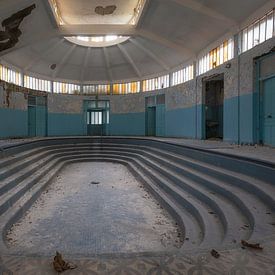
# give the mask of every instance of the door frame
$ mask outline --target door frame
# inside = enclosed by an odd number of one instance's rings
[[[162,137],[166,136],[166,98],[165,93],[161,93],[159,94],[151,95],[145,97],[145,126],[144,124],[145,130],[145,136],[149,136],[148,121],[148,108],[155,108],[155,131],[154,129],[155,134],[154,136],[158,137]]]
[[[224,73],[220,73],[218,74],[213,75],[206,77],[205,76],[202,80],[202,99],[201,118],[201,127],[202,135],[201,133],[202,140],[206,140],[207,139],[206,126],[206,83],[211,81],[215,81],[215,78],[216,80],[217,81],[222,81],[224,82]],[[225,94],[223,90],[223,122],[223,136],[222,141],[224,138],[224,108]],[[221,75],[223,79],[222,80],[216,79],[216,78],[221,77]],[[225,83],[223,83],[224,86]]]
[[[103,125],[103,127],[105,127],[103,135],[106,136],[108,136],[110,132],[111,115],[110,100],[102,99],[94,99],[90,100],[83,100],[83,118],[84,122],[83,125],[83,129],[84,135],[89,136],[87,120],[87,115],[88,111],[90,112],[97,111],[101,111],[103,116],[102,119],[106,121],[105,122]],[[98,104],[100,102],[105,102],[105,107],[99,107]],[[94,106],[89,106],[90,104],[94,104]]]
[[[151,136],[155,137],[156,135],[156,114],[157,110],[156,106],[147,106],[146,109],[146,136]],[[150,135],[152,134],[149,135],[149,129],[148,125],[149,127],[149,122],[148,109],[154,109],[154,114],[155,118],[154,123],[154,135]]]
[[[103,136],[105,135],[105,131],[104,127],[106,127],[106,123],[104,123],[105,117],[103,116],[106,116],[106,110],[103,108],[88,108],[86,111],[86,113],[90,113],[90,121],[91,119],[91,115],[94,111],[95,112],[101,113],[102,124],[86,124],[87,126],[87,135],[90,136],[94,136],[92,135],[91,135],[89,131],[89,126],[87,125],[90,125],[90,127],[96,127],[101,128],[101,132],[99,136]]]
[[[266,92],[269,91],[271,92],[271,96],[274,97],[273,92],[275,92],[273,89],[269,90],[270,89],[265,89],[266,82],[270,81],[275,84],[275,76],[273,77],[269,77],[262,81],[262,89],[261,94],[262,98],[262,102],[261,107],[262,105],[261,114],[261,125],[262,143],[267,146],[271,146],[274,147],[275,145],[274,140],[274,136],[271,137],[270,144],[265,135],[266,129],[266,124],[273,125],[271,128],[275,126],[274,123],[275,117],[274,119],[271,115],[272,121],[272,123],[269,122],[271,121],[267,121],[265,106],[267,101],[269,102],[270,99],[267,95],[266,97]],[[270,106],[275,108],[275,106],[272,105]],[[273,112],[273,108],[272,109],[272,114]],[[273,86],[270,87],[273,88]]]
[[[272,52],[265,55],[254,60],[254,69],[255,73],[254,84],[253,107],[254,112],[253,113],[253,139],[254,143],[260,144],[263,145],[264,143],[264,119],[263,115],[264,103],[263,83],[267,80],[275,77],[275,73],[267,76],[265,77],[261,77],[261,63],[264,59],[268,58],[273,55],[275,55],[275,52]]]
[[[32,94],[28,95],[28,101],[27,105],[28,111],[28,136],[33,137],[41,136],[46,137],[48,136],[48,97],[46,96],[41,96],[31,95]],[[31,107],[34,111],[34,118],[35,126],[33,130],[34,130],[34,135],[31,135],[30,132],[30,126],[29,121],[30,123],[30,117],[29,110]],[[43,116],[44,127],[45,126],[43,129],[43,134],[41,135],[39,130],[38,125],[41,125],[38,120],[39,116],[38,115],[41,109],[40,109],[41,107],[44,113]],[[40,100],[42,97],[45,104],[41,104]],[[30,100],[31,97],[33,101]]]
[[[36,127],[36,106],[34,105],[28,105],[28,137],[36,137],[36,132],[37,134]],[[30,121],[31,121],[30,113],[30,109],[33,109],[34,112],[33,113],[34,117],[31,119],[34,119],[34,128],[32,129],[34,132],[33,136],[31,133]]]

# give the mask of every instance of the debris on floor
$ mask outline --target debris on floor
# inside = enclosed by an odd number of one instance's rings
[[[57,251],[56,252],[56,256],[54,257],[53,266],[56,272],[60,273],[67,270],[72,269],[74,269],[78,267],[74,264],[67,262],[64,261],[62,255],[62,254]]]
[[[211,255],[216,258],[219,258],[220,256],[219,252],[213,249],[211,251]]]
[[[100,182],[94,181],[92,181],[91,184],[96,185],[100,184]]]
[[[250,243],[246,241],[242,240],[241,239],[241,244],[245,247],[247,247],[255,249],[263,250],[263,246],[262,248],[259,243]]]

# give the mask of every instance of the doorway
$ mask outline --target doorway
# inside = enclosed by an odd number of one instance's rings
[[[30,106],[29,104],[28,109],[28,136],[31,137],[35,137],[36,135],[36,107],[34,106]]]
[[[85,107],[87,131],[87,135],[94,136],[104,136],[108,135],[109,129],[109,112],[110,114],[109,107],[109,101],[99,100],[96,100],[92,101],[86,101],[85,103],[86,107]]]
[[[161,137],[165,136],[165,115],[166,111],[165,104],[165,94],[158,94],[160,95],[146,97],[145,99],[146,117],[146,135],[149,136],[156,136]]]
[[[262,86],[262,102],[263,100],[262,106],[263,104],[262,112],[263,112],[262,116],[263,134],[263,143],[266,145],[275,146],[275,77],[273,77],[263,81]]]
[[[95,136],[101,136],[106,134],[105,128],[104,125],[105,125],[103,117],[104,111],[100,109],[101,110],[87,110],[87,129],[88,135]]]
[[[254,95],[254,112],[253,116],[254,120],[254,141],[261,144],[275,147],[275,53],[273,51],[255,59],[255,71],[256,79],[255,84],[256,92]]]
[[[39,136],[42,137],[47,136],[47,97],[43,96],[28,96],[28,135],[31,137]]]
[[[203,114],[203,134],[204,139],[223,139],[223,117],[224,95],[224,78],[223,74],[204,80],[203,83],[204,90],[203,92],[204,102],[203,109],[204,107]]]
[[[147,136],[156,136],[156,108],[155,106],[153,107],[147,107],[147,132]]]

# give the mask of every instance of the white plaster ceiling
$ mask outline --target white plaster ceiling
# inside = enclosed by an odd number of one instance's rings
[[[62,18],[66,24],[128,24],[134,15],[134,10],[138,4],[138,0],[83,0],[56,0]],[[99,6],[105,7],[108,6],[112,6],[113,5],[117,6],[115,12],[107,17],[107,15],[103,16],[99,15],[95,12],[95,8]]]
[[[84,19],[83,11],[91,9],[84,5],[92,4],[102,6],[121,2],[125,4],[124,8],[133,1],[128,1],[58,0],[61,2],[68,3],[66,9],[68,20],[72,20],[73,26],[68,26],[70,33],[84,35],[88,32],[96,34],[113,34],[117,29],[120,35],[124,33],[131,38],[120,44],[108,47],[94,48],[85,47],[74,44],[64,39],[63,30],[58,28],[48,2],[44,0],[0,0],[0,15],[1,21],[23,8],[34,3],[38,6],[30,16],[26,17],[21,25],[22,35],[18,44],[12,49],[0,53],[0,62],[10,64],[27,74],[49,79],[65,80],[69,82],[97,83],[112,82],[127,80],[136,80],[166,73],[182,64],[186,64],[194,58],[201,51],[226,33],[237,27],[251,14],[261,7],[268,3],[274,4],[274,0],[191,0],[148,0],[138,24],[134,29],[124,24],[121,29],[116,26],[119,22],[114,20],[108,29],[107,21],[102,27],[97,27],[98,21],[87,21],[97,18],[93,17]],[[87,26],[77,30],[77,25],[85,22]],[[80,11],[77,16],[72,13],[75,8]],[[56,64],[55,70],[50,69],[52,64]]]

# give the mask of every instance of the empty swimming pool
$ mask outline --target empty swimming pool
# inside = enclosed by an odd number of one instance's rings
[[[138,252],[155,252],[174,249],[180,246],[180,233],[174,221],[159,204],[132,175],[124,165],[113,163],[83,162],[69,165],[54,178],[51,184],[42,194],[22,219],[13,226],[7,237],[11,249],[18,251],[39,254],[44,253],[48,254],[58,250],[66,254],[92,254]]]
[[[275,170],[272,164],[216,152],[147,139],[137,138],[107,138],[49,138],[11,146],[3,151],[0,166],[0,200],[1,228],[3,239],[0,245],[2,250],[7,252],[16,251],[24,253],[46,253],[58,247],[67,252],[72,251],[76,254],[96,253],[139,252],[199,251],[206,249],[225,249],[239,246],[241,239],[255,242],[269,240],[275,236],[275,188],[274,184]],[[130,180],[126,181],[122,174],[127,174]]]

